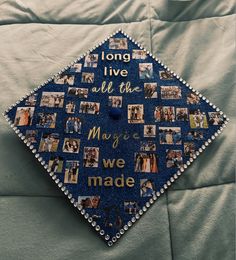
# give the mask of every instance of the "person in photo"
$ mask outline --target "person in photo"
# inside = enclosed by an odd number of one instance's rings
[[[140,182],[140,196],[143,197],[152,197],[155,193],[155,184],[153,180],[147,179],[141,179]]]
[[[64,183],[74,184],[77,184],[78,182],[79,166],[79,161],[69,160],[68,161],[67,159],[65,168]]]
[[[55,128],[56,123],[56,119],[57,113],[38,113],[36,127],[43,128]]]
[[[149,79],[153,78],[153,64],[151,63],[139,63],[139,75],[140,79]]]
[[[82,72],[82,83],[93,83],[94,81],[94,73]]]
[[[63,164],[63,158],[59,156],[51,156],[48,164],[48,168],[51,172],[60,173],[62,172]]]
[[[89,114],[93,114],[98,115],[99,113],[100,107],[100,103],[92,102],[81,101],[80,104],[80,108],[79,112],[82,113]]]
[[[155,137],[156,135],[156,125],[144,125],[144,137]]]
[[[128,123],[144,123],[144,106],[141,104],[135,104],[131,105],[128,105]]]
[[[98,59],[98,54],[89,54],[85,56],[84,68],[85,67],[95,68],[97,67]]]
[[[81,134],[81,125],[82,127],[81,119],[77,117],[70,117],[66,120],[65,125],[65,132],[68,133],[76,133]]]
[[[152,173],[156,173],[158,172],[157,155],[153,153],[135,153],[135,170],[133,171],[137,172]]]
[[[18,107],[16,111],[16,113],[14,123],[15,126],[28,126],[32,125],[32,122],[34,110],[36,108],[32,107]]]
[[[168,149],[170,150],[166,150],[166,167],[169,168],[179,168],[183,166],[183,162],[182,151],[180,150],[176,150]]]
[[[74,114],[75,113],[75,109],[76,107],[75,102],[71,101],[69,101],[66,105],[66,113],[70,114]]]
[[[40,105],[42,107],[47,107],[51,108],[53,107],[58,108],[62,108],[63,106],[64,101],[64,97],[65,93],[63,92],[42,92],[42,95]]]
[[[99,157],[99,148],[97,147],[84,147],[83,162],[83,167],[98,167]]]
[[[156,106],[154,112],[154,116],[155,122],[174,122],[175,120],[175,108],[172,106]]]
[[[66,138],[65,137],[63,146],[62,151],[66,153],[79,153],[80,143],[80,139],[68,138]]]
[[[157,98],[157,83],[144,83],[144,94],[145,98]]]
[[[179,127],[159,127],[159,136],[160,144],[164,144],[177,145],[182,144],[181,132],[181,128]]]
[[[41,139],[39,147],[39,152],[56,152],[58,147],[59,141],[59,134],[55,133],[43,133]]]

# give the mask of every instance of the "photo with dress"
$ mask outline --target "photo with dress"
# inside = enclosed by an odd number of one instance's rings
[[[131,104],[133,105],[128,105],[128,123],[144,123],[144,105],[142,104]]]
[[[159,127],[159,136],[160,144],[177,145],[178,145],[182,144],[181,129],[180,127]]]
[[[33,107],[17,107],[14,123],[15,126],[28,126],[32,125],[33,116],[35,108]]]
[[[56,121],[57,113],[48,113],[42,112],[37,114],[37,118],[36,127],[41,128],[55,128],[56,124]]]
[[[78,205],[83,207],[84,208],[89,208],[93,209],[94,208],[98,208],[100,203],[100,196],[79,196],[78,199]]]
[[[153,77],[153,64],[151,63],[139,63],[139,78],[142,79],[152,79]]]
[[[158,158],[156,154],[154,153],[149,153],[137,152],[139,153],[135,153],[134,158],[134,163],[135,167],[134,171],[136,172],[153,173],[157,173],[158,171]]]
[[[58,147],[59,141],[59,134],[57,133],[42,133],[42,135],[39,146],[39,152],[56,152]]]
[[[65,153],[79,153],[80,143],[80,139],[74,138],[65,138],[64,141],[62,151]]]
[[[48,168],[51,172],[60,173],[62,172],[63,166],[63,158],[60,156],[51,156],[48,163]]]
[[[98,167],[99,159],[99,148],[97,147],[84,147],[83,160],[83,167],[91,167],[95,168]]]
[[[109,38],[109,49],[118,50],[127,50],[128,48],[128,43],[127,38]]]
[[[169,168],[179,168],[183,166],[183,163],[182,150],[178,150],[168,149],[166,151],[166,167]]]
[[[156,106],[154,112],[154,116],[155,122],[174,122],[175,120],[175,107],[173,106]]]
[[[140,196],[143,197],[151,197],[155,194],[156,190],[154,181],[150,179],[140,179]]]
[[[64,101],[64,97],[65,93],[63,92],[42,92],[42,95],[40,105],[42,107],[47,107],[51,108],[53,107],[58,108],[62,108],[63,106]]]
[[[79,161],[75,160],[67,160],[65,164],[65,168],[64,183],[73,184],[77,184],[78,182],[79,166]]]

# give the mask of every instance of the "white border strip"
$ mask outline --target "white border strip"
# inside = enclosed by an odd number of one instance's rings
[[[147,50],[140,44],[127,34],[120,29],[113,33],[108,37],[104,40],[93,47],[79,57],[43,83],[24,96],[14,104],[9,107],[3,114],[7,121],[15,132],[26,145],[31,150],[35,157],[40,163],[47,171],[53,180],[61,190],[68,198],[73,205],[79,210],[81,214],[90,224],[106,241],[108,246],[111,246],[140,218],[157,199],[172,185],[193,162],[206,148],[220,134],[226,126],[229,120],[225,114],[217,107],[211,103],[207,98],[194,89],[184,80],[178,75],[171,70],[165,65],[160,60]],[[213,134],[195,153],[192,158],[191,158],[166,182],[160,190],[160,192],[156,192],[143,207],[135,216],[131,218],[131,220],[120,229],[116,236],[112,237],[105,233],[105,232],[81,206],[77,204],[76,200],[63,184],[54,172],[51,172],[48,166],[32,144],[26,140],[26,138],[14,124],[7,115],[8,112],[26,98],[33,94],[38,90],[44,86],[66,70],[73,65],[100,46],[102,45],[112,37],[119,32],[121,33],[143,50],[151,57],[160,64],[163,68],[169,72],[181,82],[188,88],[202,99],[223,116],[224,122],[218,131]]]

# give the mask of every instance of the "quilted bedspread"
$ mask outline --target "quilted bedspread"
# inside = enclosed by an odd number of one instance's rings
[[[235,81],[235,9],[234,0],[188,0],[82,0],[78,1],[66,0],[51,1],[47,0],[0,0],[0,107],[1,113],[13,103],[93,46],[118,29],[121,28],[144,46],[223,111],[229,117],[230,121],[223,133],[219,136],[168,191],[164,193],[145,215],[110,249],[66,199],[63,193],[58,189],[42,167],[9,126],[1,115],[0,121],[0,259],[6,260],[49,259],[137,259],[180,260],[197,259],[231,260],[235,259],[235,231],[234,224],[235,183],[234,185],[236,152],[235,103],[236,98]]]

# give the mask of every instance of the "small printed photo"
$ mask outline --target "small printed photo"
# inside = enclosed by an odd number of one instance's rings
[[[66,138],[65,137],[63,146],[62,151],[68,153],[79,153],[80,143],[80,139],[70,138]]]
[[[144,123],[144,108],[143,104],[131,104],[133,105],[128,105],[128,123]]]
[[[197,95],[193,93],[189,93],[187,96],[187,104],[195,105],[200,103],[200,97]]]
[[[124,209],[125,213],[131,214],[135,214],[138,213],[138,212],[140,208],[137,202],[135,201],[124,201]]]
[[[75,77],[73,75],[65,74],[61,74],[59,75],[54,79],[54,83],[57,84],[63,84],[74,85],[74,83]]]
[[[159,132],[160,144],[166,144],[177,145],[182,144],[181,132],[181,128],[179,127],[159,127]]]
[[[78,182],[79,166],[79,161],[69,160],[67,160],[66,163],[65,168],[64,183],[75,184]]]
[[[74,114],[75,113],[75,109],[76,107],[75,102],[71,101],[68,101],[65,108],[66,112],[66,113],[70,114]]]
[[[179,168],[184,165],[183,164],[182,151],[180,150],[166,150],[166,167],[169,168],[175,168],[175,167]]]
[[[208,128],[208,124],[205,112],[201,112],[198,108],[197,110],[190,110],[190,116],[189,114],[190,122],[190,127],[193,128]]]
[[[98,58],[98,54],[89,54],[85,56],[84,67],[86,67],[97,68]]]
[[[141,153],[135,153],[134,159],[135,169],[134,171],[137,172],[152,173],[156,173],[158,172],[158,168],[157,155],[154,153],[143,153],[139,152]]]
[[[81,130],[82,124],[81,119],[78,117],[68,117],[66,121],[65,122],[65,133],[76,133],[81,134]]]
[[[82,64],[80,63],[76,63],[74,64],[69,68],[69,72],[72,73],[80,73],[82,69]]]
[[[167,71],[159,71],[159,75],[160,79],[165,80],[170,80],[174,78],[173,76],[174,75]]]
[[[144,137],[156,137],[156,125],[144,125]]]
[[[138,50],[133,50],[132,55],[132,59],[142,59],[142,60],[147,58],[147,56],[146,51],[137,49]]]
[[[79,196],[78,199],[78,205],[82,206],[84,208],[98,208],[99,206],[100,200],[100,196]]]
[[[98,167],[99,157],[99,148],[97,147],[84,147],[83,162],[83,167]]]
[[[56,152],[58,147],[59,141],[59,134],[57,133],[43,133],[41,139],[39,147],[39,152]]]
[[[156,106],[154,112],[154,116],[155,122],[174,122],[175,120],[175,108],[172,106]]]
[[[149,141],[141,141],[140,144],[140,151],[156,151],[156,145],[153,141],[147,140]]]
[[[87,98],[88,96],[88,88],[77,88],[72,87],[68,88],[68,96],[82,98]]]
[[[176,120],[181,121],[187,121],[189,120],[188,115],[188,108],[176,108]]]
[[[42,92],[42,96],[40,104],[41,107],[49,107],[62,108],[63,106],[64,101],[64,97],[65,93],[63,92]]]
[[[223,115],[220,114],[220,112],[208,112],[209,118],[209,123],[212,125],[222,125],[224,121],[223,119]]]
[[[118,50],[118,49],[123,50],[127,50],[128,48],[128,43],[127,38],[110,38],[109,41],[109,49],[113,49]]]
[[[60,173],[62,172],[63,164],[63,158],[59,156],[51,156],[48,163],[48,168],[51,172]]]
[[[28,142],[32,143],[36,143],[37,141],[36,139],[38,135],[38,130],[26,130],[26,132],[25,137]]]
[[[36,108],[32,107],[18,107],[16,111],[16,113],[14,123],[15,126],[28,126],[32,125],[32,122],[34,110]]]
[[[36,92],[35,94],[31,94],[25,101],[25,105],[28,106],[35,106],[37,101],[37,97],[38,95]]]
[[[81,101],[80,104],[80,108],[79,113],[93,114],[98,115],[99,113],[100,107],[100,103],[92,102]]]
[[[56,119],[57,113],[38,113],[37,118],[37,120],[36,127],[43,128],[55,128],[56,123]]]
[[[83,72],[82,75],[82,83],[93,83],[94,81],[94,73]]]
[[[189,143],[184,143],[184,155],[187,156],[193,157],[193,156],[195,152],[195,144],[192,142],[187,142]]]
[[[153,78],[153,64],[151,63],[139,63],[139,75],[140,79],[149,79]]]
[[[149,179],[140,179],[140,196],[143,197],[152,197],[154,195],[156,190],[154,181]]]
[[[199,131],[189,131],[186,136],[186,140],[189,141],[199,141],[204,139],[203,132]]]
[[[110,107],[114,107],[121,108],[122,106],[122,96],[109,96],[109,99],[108,104]]]
[[[157,83],[144,83],[144,94],[145,98],[157,98]]]
[[[164,99],[180,99],[182,96],[181,92],[181,88],[177,86],[161,86],[161,98]]]

